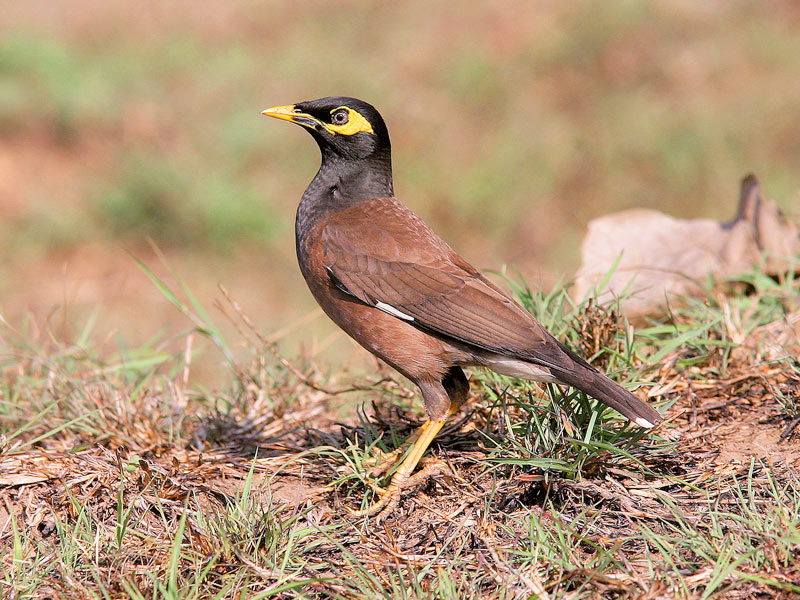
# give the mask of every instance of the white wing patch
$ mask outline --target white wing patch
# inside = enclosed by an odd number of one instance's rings
[[[548,368],[536,365],[520,360],[514,359],[497,354],[487,352],[482,355],[484,361],[483,365],[498,373],[508,376],[522,378],[528,380],[553,383],[558,381],[552,374]]]
[[[403,320],[410,321],[414,321],[413,317],[400,311],[392,306],[383,302],[377,301],[375,306],[386,313]]]

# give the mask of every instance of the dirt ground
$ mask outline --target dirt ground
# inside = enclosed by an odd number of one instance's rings
[[[710,506],[734,508],[744,480],[760,503],[769,501],[768,488],[796,481],[800,447],[800,419],[788,415],[777,397],[798,399],[799,381],[796,372],[780,364],[739,365],[724,381],[667,375],[652,393],[667,402],[666,420],[649,440],[634,446],[628,459],[604,453],[592,457],[577,480],[502,461],[508,424],[526,417],[511,405],[515,390],[504,390],[507,411],[490,410],[488,397],[474,397],[439,435],[431,453],[443,464],[438,473],[405,494],[397,510],[381,522],[349,519],[347,510],[359,508],[366,489],[353,476],[353,450],[375,435],[406,437],[418,423],[405,409],[376,404],[369,420],[333,417],[347,400],[304,387],[301,405],[281,415],[264,409],[264,397],[253,396],[246,409],[187,421],[189,435],[183,444],[166,443],[155,431],[159,416],[144,409],[165,398],[144,396],[138,405],[102,409],[109,428],[101,441],[56,435],[28,451],[12,453],[0,460],[0,536],[9,533],[9,512],[46,544],[54,537],[59,519],[71,521],[90,510],[104,536],[114,532],[119,494],[133,499],[131,527],[147,535],[145,546],[125,545],[123,562],[111,554],[97,563],[113,589],[120,577],[138,581],[136,573],[153,569],[169,549],[156,543],[175,533],[163,527],[163,510],[178,511],[187,502],[201,513],[235,505],[244,487],[252,486],[254,499],[270,514],[289,519],[291,530],[314,530],[314,544],[302,549],[304,560],[317,566],[300,571],[323,581],[303,588],[313,597],[355,597],[344,583],[355,577],[353,563],[374,571],[381,582],[384,569],[459,568],[466,579],[475,576],[486,593],[496,584],[533,594],[578,588],[592,598],[669,598],[674,591],[669,563],[660,563],[636,535],[643,526],[661,532],[678,518],[702,530],[713,527],[706,513]],[[530,515],[545,527],[584,526],[588,546],[567,558],[574,566],[555,580],[533,568],[521,573],[512,558],[527,542]],[[791,592],[753,582],[738,584],[719,598],[791,598]],[[615,548],[624,538],[615,555],[627,565],[601,574],[580,566],[600,548]],[[187,525],[192,548],[202,554],[218,548],[206,525],[190,516]],[[713,563],[685,575],[688,597],[698,597],[714,576]],[[795,586],[800,580],[796,561],[788,568],[777,563],[758,574]],[[413,391],[386,379],[374,389],[408,402]],[[54,598],[71,597],[55,567],[50,588]],[[239,555],[232,562],[242,561],[267,582],[277,577]],[[96,399],[108,405],[113,389],[96,386]],[[488,581],[479,578],[481,570],[492,574]],[[280,398],[280,387],[270,392]]]

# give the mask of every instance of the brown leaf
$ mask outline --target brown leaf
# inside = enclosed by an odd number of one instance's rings
[[[0,475],[0,486],[18,486],[31,484],[49,480],[52,477],[41,475],[21,474]]]
[[[750,173],[742,182],[740,198],[736,218],[724,224],[710,219],[680,219],[650,209],[633,209],[595,219],[589,225],[582,247],[582,263],[577,274],[573,295],[578,302],[594,289],[598,288],[598,302],[624,296],[620,306],[627,317],[637,317],[656,312],[682,296],[703,294],[706,277],[722,278],[739,274],[757,266],[770,274],[785,272],[792,258],[800,255],[800,235],[795,224],[788,222],[774,202],[764,200],[758,179]],[[618,260],[617,265],[606,284],[601,285]]]

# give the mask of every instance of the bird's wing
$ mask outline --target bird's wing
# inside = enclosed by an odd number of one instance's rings
[[[549,368],[556,378],[582,390],[615,409],[644,427],[651,427],[662,419],[659,413],[649,405],[603,375],[547,332],[531,315],[460,257],[413,213],[393,199],[378,199],[333,213],[322,224],[320,238],[325,266],[329,277],[340,289],[361,301],[427,331],[454,339],[479,348]]]
[[[528,313],[459,256],[418,217],[394,199],[378,199],[331,214],[321,231],[323,258],[329,276],[340,289],[360,300],[421,328],[483,349],[537,363],[561,371],[570,369],[572,361],[566,359],[563,345],[558,342]],[[568,353],[584,366],[590,365]]]

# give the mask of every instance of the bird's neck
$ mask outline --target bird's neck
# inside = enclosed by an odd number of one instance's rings
[[[323,153],[322,163],[318,172],[304,193],[297,211],[296,226],[296,240],[299,248],[318,221],[328,214],[371,199],[377,198],[394,197],[390,155],[376,155],[363,159],[344,159],[333,152]]]

